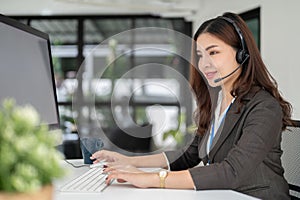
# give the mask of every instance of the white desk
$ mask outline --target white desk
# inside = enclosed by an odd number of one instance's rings
[[[75,168],[63,161],[63,166],[69,170],[69,174],[63,179],[54,182],[55,189],[54,198],[56,200],[91,200],[95,199],[108,200],[113,200],[117,199],[124,200],[132,200],[136,199],[151,200],[164,200],[168,199],[177,200],[182,200],[186,199],[193,200],[205,199],[214,200],[222,200],[226,199],[235,200],[253,200],[257,199],[231,190],[205,190],[201,191],[187,190],[165,189],[144,189],[136,188],[129,184],[123,183],[114,183],[103,191],[102,193],[78,193],[60,192],[59,189],[62,185],[83,173],[89,169],[88,167],[79,168]],[[73,163],[77,165],[82,164],[82,160],[69,160]]]

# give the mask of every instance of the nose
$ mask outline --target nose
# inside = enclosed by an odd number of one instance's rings
[[[200,59],[198,63],[198,67],[204,69],[205,68],[209,68],[211,65],[211,59],[207,56],[202,56],[202,58]]]

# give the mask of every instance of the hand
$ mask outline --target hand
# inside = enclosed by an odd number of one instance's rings
[[[133,166],[129,165],[120,165],[108,164],[105,168],[103,172],[106,173],[110,174],[111,173],[116,171],[132,173],[142,173],[144,172],[140,170]],[[121,179],[117,179],[118,182],[122,183],[126,182],[125,180]]]
[[[123,165],[111,163],[109,164],[105,167],[105,168],[103,172],[106,173],[110,173],[116,171],[124,172],[135,173],[145,173],[145,172],[131,165]]]
[[[147,173],[136,168],[132,166],[117,166],[113,167],[109,167],[104,171],[109,172],[108,176],[106,180],[106,184],[110,184],[112,180],[116,179],[117,181],[122,183],[126,182],[130,183],[136,187],[143,188],[154,187],[158,187],[159,179],[157,174],[155,173]]]
[[[102,160],[104,160],[110,164],[114,163],[115,165],[119,164],[120,165],[130,165],[130,157],[126,156],[116,152],[104,150],[101,150],[96,152],[89,158],[92,160],[96,159],[95,160],[93,163],[97,163]]]

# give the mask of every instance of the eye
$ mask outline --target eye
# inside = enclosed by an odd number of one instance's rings
[[[213,55],[215,55],[219,53],[216,51],[212,51],[208,54]]]

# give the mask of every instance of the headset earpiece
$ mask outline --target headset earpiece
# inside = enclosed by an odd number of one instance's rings
[[[237,51],[236,56],[236,60],[238,64],[242,64],[245,60],[246,59],[250,56],[249,55],[245,50],[240,49],[238,50]]]
[[[222,16],[220,16],[220,18],[230,23],[234,28],[238,35],[239,36],[242,48],[243,49],[238,49],[236,55],[236,60],[238,64],[242,64],[243,63],[249,58],[249,53],[248,55],[247,49],[242,33],[240,29],[234,21],[230,18]]]

